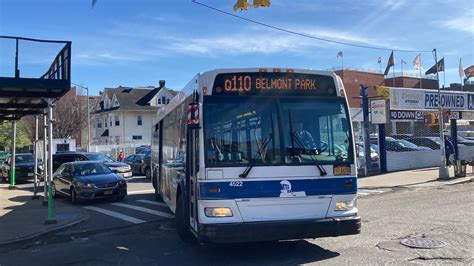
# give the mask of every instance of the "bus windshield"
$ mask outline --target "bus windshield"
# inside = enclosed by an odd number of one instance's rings
[[[204,130],[206,163],[208,167],[263,165],[327,164],[348,164],[353,162],[350,133],[345,102],[343,98],[327,97],[251,97],[247,96],[233,97],[220,97],[206,96],[204,102]]]

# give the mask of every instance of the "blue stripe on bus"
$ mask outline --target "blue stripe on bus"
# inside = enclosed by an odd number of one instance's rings
[[[357,177],[348,177],[346,178],[298,179],[300,180],[287,179],[256,181],[244,180],[216,182],[200,182],[199,186],[200,192],[200,199],[229,199],[252,198],[275,197],[280,197],[281,190],[283,189],[281,182],[285,180],[290,182],[291,186],[291,192],[304,192],[306,196],[325,195],[350,194],[355,194],[357,191]]]

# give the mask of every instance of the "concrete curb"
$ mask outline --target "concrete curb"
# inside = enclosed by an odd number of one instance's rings
[[[11,244],[35,238],[39,236],[47,234],[64,229],[65,228],[78,224],[83,222],[89,218],[89,214],[85,211],[81,209],[82,216],[81,218],[71,222],[61,225],[50,228],[28,235],[4,241],[0,241],[0,247]]]
[[[408,184],[404,185],[404,184],[392,186],[361,186],[357,188],[360,189],[364,189],[368,190],[373,189],[379,189],[388,188],[386,189],[395,188],[404,188],[417,187],[425,185],[432,183],[440,186],[447,185],[454,185],[467,183],[474,182],[474,177],[464,177],[460,178],[453,178],[446,180],[440,180],[436,179],[423,182]]]

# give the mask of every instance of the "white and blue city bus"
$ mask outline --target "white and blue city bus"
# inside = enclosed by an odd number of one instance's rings
[[[354,144],[348,105],[342,82],[333,72],[289,69],[217,69],[196,75],[180,93],[164,108],[159,111],[153,130],[152,152],[153,182],[157,198],[163,200],[175,214],[177,230],[181,238],[188,240],[196,238],[201,242],[232,242],[265,241],[341,236],[360,233],[361,224],[356,205],[357,189],[357,171],[355,165]]]

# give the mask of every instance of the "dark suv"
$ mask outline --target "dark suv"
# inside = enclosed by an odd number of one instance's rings
[[[125,178],[129,178],[132,177],[132,172],[131,168],[128,164],[120,162],[114,162],[111,158],[106,155],[101,153],[91,152],[67,152],[63,153],[57,153],[53,155],[53,171],[55,172],[62,164],[67,162],[82,161],[99,161],[103,163],[109,167],[112,171]]]
[[[34,178],[34,158],[33,154],[29,153],[20,153],[15,155],[15,180],[19,182]],[[11,166],[10,168],[12,157],[11,159],[11,155],[7,155],[3,164],[1,168],[2,176],[2,180],[5,182],[9,182],[10,176]],[[38,163],[38,173],[41,173],[41,167]]]

